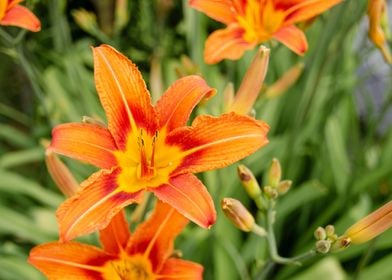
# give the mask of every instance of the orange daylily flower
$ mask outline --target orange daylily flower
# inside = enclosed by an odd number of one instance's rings
[[[168,205],[159,201],[151,217],[137,228],[132,235],[129,231],[129,227],[124,216],[124,211],[119,212],[105,229],[100,232],[100,239],[103,249],[97,247],[76,242],[53,242],[40,245],[32,249],[28,261],[42,272],[50,279],[90,279],[115,280],[128,279],[151,280],[176,279],[193,280],[202,279],[203,267],[196,263],[172,257],[174,240],[187,224],[188,220]]]
[[[65,241],[104,228],[113,216],[125,206],[139,201],[144,191],[151,191],[161,200],[168,203],[185,216],[199,225],[208,228],[215,222],[216,214],[213,202],[207,190],[200,180],[192,174],[224,167],[249,155],[268,142],[266,135],[269,129],[268,125],[251,117],[230,113],[217,117],[205,115],[196,117],[191,126],[186,126],[190,113],[200,100],[211,96],[216,91],[209,87],[200,76],[190,76],[181,78],[170,87],[157,103],[155,107],[151,104],[150,96],[142,77],[136,66],[124,56],[109,46],[104,45],[94,49],[95,82],[100,99],[108,118],[108,128],[88,123],[71,123],[60,125],[54,128],[52,142],[49,148],[54,152],[93,164],[101,169],[81,184],[80,191],[60,206],[57,212],[61,240]]]
[[[31,11],[24,7],[18,4],[24,0],[0,0],[0,25],[7,25],[20,27],[34,32],[40,31],[41,25],[39,20]]]
[[[256,45],[268,40],[274,39],[282,43],[299,55],[303,55],[307,50],[308,46],[306,38],[303,32],[293,24],[302,22],[322,13],[343,0],[231,0],[189,0],[190,6],[204,13],[210,17],[227,25],[227,28],[213,32],[206,41],[204,54],[205,62],[211,64],[216,63],[223,59],[230,59],[235,60],[240,58],[246,50],[253,49]]]

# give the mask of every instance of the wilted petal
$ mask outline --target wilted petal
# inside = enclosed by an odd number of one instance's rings
[[[50,279],[84,279],[88,280],[101,279],[100,267],[111,258],[101,250],[95,247],[74,242],[68,242],[64,243],[56,242],[52,242],[41,245],[35,247],[31,250],[28,262],[38,269]]]
[[[215,223],[216,215],[214,204],[210,195],[205,187],[197,177],[191,174],[184,174],[171,178],[169,183],[157,188],[151,189],[159,199],[169,204],[186,217],[201,227],[208,228]]]
[[[96,86],[103,107],[104,107],[108,120],[109,128],[120,150],[125,149],[127,137],[131,131],[139,133],[139,129],[144,128],[148,133],[152,135],[156,132],[157,126],[157,117],[151,102],[149,94],[144,81],[140,72],[134,64],[130,60],[113,48],[107,45],[93,48],[94,60],[94,74]]]
[[[184,280],[203,280],[203,267],[196,263],[180,259],[170,258],[165,263],[163,267],[159,272],[159,280],[170,280],[176,278]]]
[[[112,136],[108,130],[97,125],[76,123],[69,123],[56,126],[52,132],[52,141],[49,149],[57,153],[92,164],[98,167],[108,169],[116,165],[116,159],[113,153],[117,148]]]
[[[291,26],[287,26],[280,29],[275,34],[274,32],[273,38],[277,40],[285,45],[294,52],[299,55],[304,55],[308,48],[308,45],[307,40],[304,33],[298,28],[292,25]]]
[[[269,127],[265,122],[256,120],[250,117],[233,113],[229,113],[218,117],[214,117],[205,115],[197,117],[194,121],[191,127],[186,127],[175,130],[167,137],[167,144],[180,147],[184,152],[178,155],[183,157],[182,162],[173,174],[194,173],[225,167],[251,154],[261,147],[268,143],[267,136]]]
[[[158,201],[157,202],[153,214],[142,224],[138,226],[135,232],[130,239],[127,248],[127,252],[130,254],[141,254],[149,258],[155,271],[159,270],[165,261],[173,251],[174,240],[178,234],[182,231],[189,221],[168,204]]]
[[[160,122],[160,128],[165,127],[167,132],[169,132],[175,128],[185,126],[193,109],[202,99],[211,97],[215,92],[215,90],[209,87],[201,77],[193,75],[194,76],[188,76],[178,80],[173,84],[159,100],[156,107]]]
[[[31,11],[24,7],[19,5],[17,5],[7,11],[2,19],[0,19],[0,25],[8,25],[20,27],[34,32],[40,31],[41,27],[41,24],[39,20]],[[4,1],[2,2],[6,2],[8,1]]]
[[[244,30],[236,24],[232,24],[225,29],[214,31],[207,39],[205,45],[204,56],[206,63],[211,64],[217,63],[223,59],[230,59],[235,60],[240,58],[244,53],[247,50],[254,48],[256,44],[247,42],[243,38]]]
[[[102,170],[92,175],[89,179],[82,183],[80,191],[74,196],[64,202],[58,209],[56,213],[59,225],[60,240],[67,241],[79,236],[83,235],[105,228],[109,223],[113,216],[115,215],[125,206],[138,201],[140,192],[134,193],[127,193],[120,190],[117,186],[116,180],[120,170],[116,169],[113,171]]]

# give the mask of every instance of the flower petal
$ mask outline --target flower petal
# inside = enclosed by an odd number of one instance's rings
[[[218,117],[207,116],[207,115],[197,117],[194,121],[191,127],[182,128],[175,130],[167,136],[166,143],[180,147],[184,152],[178,155],[183,157],[182,162],[177,169],[173,172],[172,176],[187,173],[195,173],[225,167],[251,154],[261,147],[269,143],[266,137],[269,127],[265,122],[256,120],[250,117],[233,113],[229,113]]]
[[[59,242],[52,242],[34,247],[31,251],[27,261],[38,269],[50,279],[101,279],[100,267],[107,261],[111,259],[105,252],[93,246],[72,242],[61,243]]]
[[[304,55],[308,48],[308,45],[307,40],[303,31],[293,25],[289,26],[287,26],[280,29],[275,33],[274,32],[273,38],[279,41],[285,45],[294,52],[299,55]]]
[[[195,75],[191,76],[188,76],[178,80],[173,84],[159,100],[156,107],[160,122],[160,128],[166,127],[166,131],[169,132],[175,128],[186,125],[186,123],[194,107],[199,103],[202,98],[208,98],[215,94],[215,90],[209,87],[201,77]]]
[[[148,133],[152,135],[156,132],[157,126],[157,117],[151,102],[149,94],[141,74],[137,68],[130,60],[113,48],[107,45],[93,48],[94,56],[94,73],[96,86],[100,99],[108,118],[108,126],[120,150],[125,149],[128,134],[132,131],[139,133],[139,128],[144,128]]]
[[[302,1],[297,4],[290,9],[287,10],[287,15],[285,19],[285,24],[291,24],[307,20],[322,13],[343,1],[341,0],[331,0],[327,1],[323,0],[308,0],[306,1]]]
[[[195,176],[191,174],[184,174],[171,178],[169,183],[160,187],[151,189],[159,199],[169,204],[183,215],[203,228],[209,228],[216,222],[216,213],[213,201],[207,190],[200,180]]]
[[[138,226],[135,232],[130,239],[127,248],[127,252],[130,254],[142,254],[150,259],[153,267],[153,271],[158,271],[166,260],[172,253],[174,244],[173,243],[177,235],[182,231],[189,221],[168,204],[158,201],[157,202],[154,211],[147,221]]]
[[[109,223],[112,217],[118,213],[125,206],[138,201],[140,192],[134,193],[129,193],[123,192],[117,188],[117,184],[116,180],[119,172],[119,168],[114,170],[102,170],[94,174],[84,182],[82,183],[80,191],[75,195],[63,203],[58,209],[56,214],[59,225],[60,241],[67,241],[79,236],[83,235],[105,228]]]
[[[227,59],[236,60],[240,58],[244,53],[247,50],[254,48],[256,44],[247,42],[243,38],[244,30],[236,24],[230,24],[227,28],[215,31],[208,37],[205,44],[204,57],[206,63],[211,64],[217,63],[223,59]]]
[[[116,165],[116,159],[112,151],[117,150],[116,145],[112,136],[108,130],[99,126],[90,124],[69,123],[56,126],[52,132],[52,141],[49,148],[55,152],[72,158],[87,162],[101,168],[105,168],[108,169]]]
[[[178,279],[187,280],[194,280],[203,279],[203,267],[199,264],[192,262],[180,259],[170,258],[165,263],[163,268],[159,272],[159,280],[169,280],[174,278]]]
[[[116,214],[111,220],[107,227],[106,227],[100,231],[100,240],[105,252],[113,254],[118,254],[125,249],[128,241],[130,237],[130,233],[129,226],[126,220],[125,216],[125,212],[126,211],[122,210]]]
[[[41,27],[41,24],[39,20],[31,11],[24,7],[19,5],[17,5],[7,11],[6,12],[4,16],[0,21],[0,25],[8,25],[20,27],[34,32],[40,31]]]
[[[236,21],[236,15],[232,1],[233,0],[190,0],[189,5],[199,11],[204,13],[208,16],[220,22],[227,24],[231,23]]]

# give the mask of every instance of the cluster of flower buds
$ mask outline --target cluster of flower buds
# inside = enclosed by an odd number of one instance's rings
[[[279,160],[275,158],[272,161],[271,165],[268,172],[268,181],[267,185],[263,187],[263,190],[266,196],[267,197],[271,199],[277,199],[279,195],[283,195],[288,192],[292,184],[292,180],[281,180],[282,174],[281,166]]]
[[[317,252],[324,254],[331,252],[334,252],[339,251],[346,248],[351,244],[350,239],[344,237],[340,237],[335,233],[335,229],[333,225],[327,225],[325,228],[321,227],[319,227],[315,230],[314,235],[317,240],[315,245]]]

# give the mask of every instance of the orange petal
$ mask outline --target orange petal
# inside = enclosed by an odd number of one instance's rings
[[[19,5],[17,5],[7,11],[6,12],[4,16],[0,21],[0,25],[8,25],[20,27],[34,32],[40,31],[41,27],[41,24],[39,20],[31,11],[24,7]]]
[[[105,252],[112,254],[118,254],[125,249],[128,241],[130,237],[130,233],[129,226],[126,220],[125,216],[125,212],[126,211],[122,210],[116,214],[111,220],[107,227],[100,231],[100,240]]]
[[[117,184],[116,179],[120,170],[116,169],[114,171],[102,170],[89,177],[81,186],[81,190],[75,195],[63,203],[58,209],[56,214],[59,225],[60,241],[67,241],[79,236],[87,234],[96,230],[100,230],[106,227],[114,215],[115,215],[125,206],[138,201],[140,192],[136,193],[126,193],[117,189]]]
[[[151,189],[159,199],[169,204],[183,215],[203,228],[209,228],[216,222],[216,213],[213,201],[207,190],[200,180],[195,176],[191,174],[184,174],[171,178],[168,184],[157,188]]]
[[[156,107],[159,117],[160,123],[160,127],[166,127],[166,130],[169,132],[175,128],[186,125],[186,123],[194,107],[199,103],[202,98],[208,98],[214,94],[215,90],[209,87],[201,77],[194,75],[177,80],[166,92],[159,100]]]
[[[385,231],[392,227],[392,200],[380,208],[363,218],[353,225],[346,231],[345,236],[349,237],[352,243],[363,243],[376,237]]]
[[[296,5],[287,10],[287,14],[285,20],[285,24],[291,24],[307,20],[322,13],[343,1],[341,0],[327,0],[329,1],[321,0],[309,0],[305,1],[301,1]]]
[[[130,239],[127,248],[127,252],[132,255],[135,254],[142,254],[147,257],[148,257],[151,262],[154,271],[159,271],[163,264],[173,251],[173,243],[175,238],[184,228],[189,222],[186,218],[169,205],[160,201],[157,201],[153,214],[145,222],[138,226],[135,232]]]
[[[203,280],[203,266],[193,262],[187,261],[181,259],[169,258],[165,263],[163,267],[159,272],[159,279],[162,280],[180,279],[185,280]]]
[[[115,139],[118,146],[121,150],[125,149],[128,134],[132,131],[139,133],[140,128],[144,128],[149,134],[153,135],[157,129],[157,117],[151,102],[149,94],[141,74],[136,66],[126,57],[113,48],[107,45],[93,48],[94,56],[94,72],[96,87],[102,104],[107,115],[109,129]]]
[[[265,122],[256,120],[250,117],[233,113],[229,113],[218,117],[207,116],[207,115],[197,117],[194,121],[191,127],[182,128],[175,130],[167,136],[166,144],[178,146],[184,151],[181,155],[183,158],[182,162],[172,175],[187,173],[195,173],[225,167],[251,154],[261,147],[269,143],[266,137],[269,127]]]
[[[279,41],[285,45],[294,52],[299,55],[304,55],[308,48],[308,45],[307,40],[304,33],[298,28],[293,25],[289,26],[287,26],[280,29],[275,33],[274,32],[273,38]]]
[[[189,0],[189,5],[199,11],[204,13],[211,18],[223,23],[228,24],[236,21],[236,15],[232,0]]]
[[[109,169],[117,164],[113,151],[117,149],[116,145],[112,136],[108,130],[99,126],[90,124],[69,123],[56,126],[52,132],[52,139],[51,146],[48,148],[55,152],[72,158],[87,162],[101,168]]]
[[[206,63],[211,64],[217,63],[223,59],[227,59],[236,60],[242,57],[245,51],[251,49],[255,47],[255,43],[249,43],[243,39],[244,30],[236,24],[232,24],[225,29],[218,30],[212,33],[207,39],[205,44],[204,57]]]
[[[47,278],[52,279],[101,279],[100,267],[111,258],[101,250],[93,246],[72,242],[61,243],[59,242],[52,242],[34,247],[31,251],[27,261],[41,271]]]

